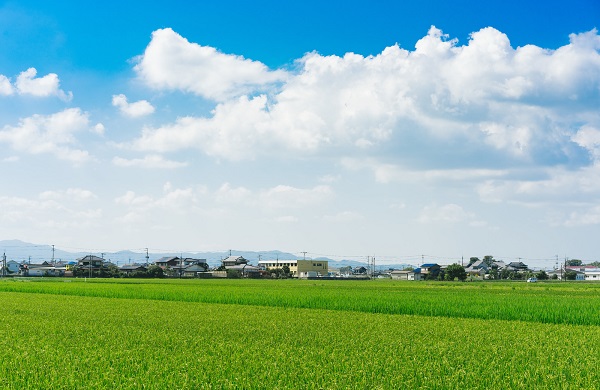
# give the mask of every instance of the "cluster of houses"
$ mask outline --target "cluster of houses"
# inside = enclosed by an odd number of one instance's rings
[[[59,261],[34,264],[26,262],[7,261],[5,256],[0,267],[2,276],[52,276],[67,277],[71,276],[88,277],[111,277],[162,276],[186,278],[229,277],[267,277],[282,274],[286,277],[299,278],[368,278],[373,277],[415,281],[437,279],[445,273],[447,266],[431,263],[422,264],[418,267],[400,270],[375,271],[364,267],[343,267],[351,270],[342,272],[329,271],[328,260],[259,260],[257,266],[251,265],[248,260],[241,256],[230,256],[222,260],[220,266],[211,268],[205,259],[200,259],[173,257],[163,257],[151,263],[135,263],[118,266],[96,255],[87,255],[70,262]],[[600,281],[600,268],[588,265],[570,266],[549,271],[534,271],[521,261],[507,263],[495,260],[488,261],[476,259],[465,268],[466,276],[471,279],[524,279],[544,273],[544,278],[561,280],[566,279],[585,281]]]
[[[205,259],[200,259],[173,257],[163,257],[151,263],[135,263],[118,266],[100,257],[93,255],[87,255],[70,262],[59,261],[55,262],[45,261],[37,264],[4,260],[4,265],[1,266],[3,276],[54,276],[63,277],[78,276],[85,277],[108,276],[129,276],[144,275],[159,267],[161,276],[182,277],[188,278],[225,277],[233,275],[240,277],[263,277],[271,275],[269,271],[278,269],[286,272],[286,276],[293,277],[317,277],[328,276],[328,260],[277,260],[259,261],[257,266],[250,265],[248,260],[241,256],[230,256],[220,261],[222,265],[216,268],[211,268]]]
[[[548,271],[534,271],[521,261],[506,263],[502,261],[485,262],[484,260],[478,260],[465,267],[466,276],[472,279],[526,279],[543,273],[547,279],[563,280],[567,278],[568,274],[572,275],[572,279],[578,281],[600,281],[600,267],[584,265],[580,266],[567,266]],[[443,274],[447,266],[440,265],[436,263],[428,263],[414,269],[404,270],[394,270],[389,273],[392,279],[403,280],[417,280],[436,279],[438,275]]]

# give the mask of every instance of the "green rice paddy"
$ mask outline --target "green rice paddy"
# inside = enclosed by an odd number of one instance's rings
[[[277,389],[398,389],[402,388],[459,389],[598,389],[600,378],[600,284],[576,283],[439,283],[379,281],[229,280],[125,280],[33,279],[29,281],[0,281],[0,389],[107,389]]]

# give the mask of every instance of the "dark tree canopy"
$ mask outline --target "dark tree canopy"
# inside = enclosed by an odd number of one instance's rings
[[[466,280],[467,276],[467,274],[464,267],[459,264],[455,263],[447,267],[445,275],[446,280],[452,281],[456,279],[462,281]]]

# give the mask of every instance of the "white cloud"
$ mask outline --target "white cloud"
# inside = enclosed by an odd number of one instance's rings
[[[148,195],[136,195],[135,191],[128,190],[121,196],[114,199],[115,203],[126,207],[125,217],[120,217],[119,220],[140,220],[148,217],[172,213],[183,215],[199,211],[199,198],[202,194],[191,188],[173,188],[170,186],[165,187],[163,195],[159,197],[155,197]]]
[[[527,204],[533,206],[538,206],[550,203],[581,202],[587,199],[600,197],[600,165],[596,164],[575,170],[570,170],[560,167],[545,170],[543,177],[523,179],[486,180],[477,185],[477,191],[482,201],[495,203],[500,202],[507,202]]]
[[[427,169],[417,170],[413,168],[389,163],[384,163],[374,159],[343,158],[341,162],[342,166],[350,170],[357,170],[366,169],[372,172],[377,182],[385,184],[395,182],[421,182],[425,180],[433,182],[440,181],[471,181],[476,182],[487,179],[503,177],[509,174],[509,170],[501,170],[474,168],[458,169],[447,168],[445,169]]]
[[[568,227],[576,227],[594,225],[600,225],[600,206],[595,206],[581,211],[575,211],[571,212],[567,219],[565,220],[564,225]]]
[[[573,142],[588,150],[590,154],[596,161],[600,161],[600,129],[594,127],[590,125],[583,125],[572,138]]]
[[[321,185],[306,189],[283,185],[279,185],[263,191],[259,195],[260,201],[262,206],[273,209],[286,208],[302,208],[308,206],[320,204],[333,198],[334,194],[331,186]]]
[[[10,81],[6,76],[0,74],[0,96],[6,96],[11,95],[15,92]]]
[[[141,79],[151,87],[158,89],[177,90],[193,93],[211,100],[223,101],[228,98],[253,92],[257,89],[267,88],[270,84],[284,80],[287,72],[281,71],[270,71],[264,64],[238,56],[221,53],[214,48],[191,43],[169,28],[157,30],[152,33],[152,38],[143,55],[139,57],[135,69]]]
[[[114,157],[112,161],[114,165],[122,167],[135,167],[148,168],[169,169],[173,169],[177,168],[186,167],[188,163],[169,160],[164,159],[164,157],[159,155],[149,155],[141,159],[127,159],[120,157]]]
[[[461,206],[451,203],[440,206],[435,204],[424,207],[418,219],[420,223],[428,224],[433,223],[456,223],[465,222],[474,223],[474,226],[480,226],[484,223],[477,221],[474,214],[466,211]]]
[[[90,202],[96,199],[95,195],[87,190],[74,188],[60,191],[45,191],[39,194],[36,199],[14,196],[0,196],[0,221],[4,224],[10,223],[13,229],[26,229],[24,230],[53,228],[67,231],[71,229],[78,229],[91,226],[104,215],[101,208],[90,207]]]
[[[225,183],[215,192],[215,201],[222,203],[243,203],[251,201],[253,195],[251,190],[241,186],[234,188],[229,183]]]
[[[133,103],[129,103],[126,96],[122,94],[117,95],[113,95],[112,100],[112,105],[119,108],[120,112],[127,116],[134,118],[145,116],[152,114],[155,110],[151,103],[145,100],[141,100]]]
[[[68,188],[67,190],[59,191],[54,191],[50,190],[42,192],[38,196],[40,200],[64,200],[80,202],[96,199],[97,197],[92,191],[84,189],[78,188]]]
[[[9,143],[14,150],[34,154],[50,153],[61,159],[79,163],[88,161],[90,157],[88,151],[73,148],[77,143],[74,135],[78,132],[88,129],[89,123],[88,114],[83,112],[78,108],[70,108],[48,116],[40,115],[35,115],[21,120],[17,126],[5,126],[0,132],[0,142]]]
[[[40,97],[56,96],[63,100],[68,101],[72,99],[72,92],[66,93],[59,88],[60,82],[58,76],[54,73],[50,73],[42,77],[36,78],[37,72],[36,68],[29,68],[29,69],[19,74],[15,83],[15,86],[19,94],[25,94]]]
[[[571,36],[571,43],[556,50],[548,50],[530,45],[513,49],[506,35],[490,26],[472,34],[468,44],[460,46],[433,27],[412,52],[392,45],[373,57],[349,53],[341,57],[310,53],[298,60],[296,71],[284,73],[270,72],[263,64],[224,54],[189,42],[169,29],[156,31],[136,69],[140,76],[155,88],[189,91],[220,102],[209,117],[181,117],[176,122],[153,128],[145,128],[141,137],[131,144],[135,149],[161,152],[195,148],[220,159],[243,160],[263,155],[292,153],[299,155],[322,153],[345,156],[357,153],[375,153],[389,144],[397,145],[395,158],[413,158],[421,161],[424,155],[430,154],[432,164],[443,165],[443,158],[434,156],[448,147],[448,139],[472,152],[462,159],[473,168],[481,166],[475,155],[493,154],[506,162],[554,164],[570,157],[572,128],[600,123],[600,115],[595,104],[600,95],[600,55],[597,50],[600,39],[596,31]],[[419,148],[409,148],[415,139],[421,141]],[[264,87],[276,81],[282,82],[274,89]],[[549,150],[556,161],[548,161]]]
[[[94,133],[98,135],[104,135],[105,131],[105,128],[103,124],[102,123],[98,123],[90,130]]]

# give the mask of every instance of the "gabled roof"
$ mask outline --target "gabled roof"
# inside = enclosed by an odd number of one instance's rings
[[[104,261],[104,259],[100,257],[93,255],[86,255],[86,256],[76,259],[78,262],[85,261]]]
[[[230,256],[223,260],[222,259],[222,264],[226,265],[233,264],[237,264],[235,265],[242,264],[248,264],[248,260],[244,258],[241,256]]]
[[[162,257],[154,262],[157,263],[166,263],[172,261],[178,261],[181,259],[178,257],[170,257],[166,256],[168,257]]]
[[[201,264],[192,264],[183,268],[184,272],[202,272],[206,271],[208,267],[206,267]]]
[[[437,266],[440,266],[436,263],[429,263],[425,264],[423,264],[422,263],[421,268],[429,268]]]
[[[120,270],[134,270],[141,269],[145,269],[147,268],[143,265],[135,264],[128,264],[120,267]]]

